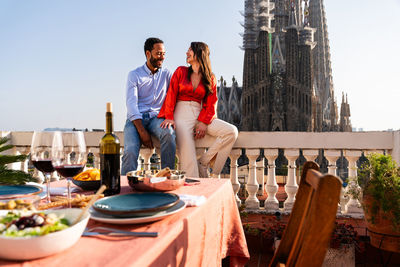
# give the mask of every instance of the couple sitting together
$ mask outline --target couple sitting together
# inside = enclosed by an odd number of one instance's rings
[[[121,173],[123,175],[130,171],[137,169],[139,152],[142,144],[149,148],[153,148],[151,134],[160,140],[161,150],[161,167],[175,169],[176,141],[178,145],[180,168],[185,171],[187,177],[208,177],[208,169],[212,169],[211,176],[218,177],[237,138],[238,132],[236,127],[226,122],[216,118],[217,92],[216,78],[212,72],[209,55],[209,47],[203,42],[192,42],[186,54],[186,60],[190,67],[179,66],[173,74],[161,66],[166,56],[163,41],[157,38],[148,38],[143,46],[146,57],[146,63],[129,73],[126,92],[127,118],[124,130],[124,150]],[[206,134],[217,138],[208,150],[197,159],[196,153],[195,140],[203,138]]]

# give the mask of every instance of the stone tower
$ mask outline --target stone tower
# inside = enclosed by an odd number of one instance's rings
[[[340,115],[340,119],[339,124],[340,128],[339,130],[343,132],[351,132],[352,130],[352,128],[350,120],[350,106],[348,103],[347,94],[345,98],[344,93],[342,96],[341,110]]]
[[[243,84],[241,104],[241,129],[249,131],[337,131],[343,129],[338,124],[337,106],[334,96],[330,58],[329,44],[324,7],[321,0],[285,0],[245,0],[244,21],[243,45],[244,55]],[[344,114],[343,120],[349,121],[346,129],[351,128],[350,121],[346,116],[350,116],[350,112]]]

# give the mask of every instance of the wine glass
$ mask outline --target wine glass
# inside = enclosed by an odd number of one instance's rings
[[[83,132],[79,131],[72,132],[59,132],[54,135],[52,149],[52,163],[54,167],[58,174],[67,179],[68,205],[71,209],[71,181],[72,177],[80,173],[84,169],[86,161],[86,146],[84,137]]]
[[[47,202],[51,202],[50,197],[50,177],[53,171],[54,173],[54,168],[52,164],[52,143],[53,137],[55,132],[44,132],[34,131],[32,138],[30,154],[31,154],[31,160],[35,168],[42,172],[44,175],[46,184],[47,192],[46,196]]]

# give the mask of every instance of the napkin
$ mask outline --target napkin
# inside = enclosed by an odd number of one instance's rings
[[[206,202],[206,198],[205,196],[191,195],[184,194],[180,194],[179,196],[181,200],[185,202],[187,207],[196,206],[200,206]]]
[[[52,188],[51,186],[50,191],[50,195],[61,195],[59,196],[67,195],[67,187],[56,187]],[[79,188],[75,187],[71,187],[71,193],[82,191]]]

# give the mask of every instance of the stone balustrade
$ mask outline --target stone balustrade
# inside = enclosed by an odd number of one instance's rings
[[[240,185],[238,177],[238,160],[244,150],[249,162],[248,174],[245,187],[249,196],[243,201],[246,209],[258,212],[290,212],[294,202],[298,187],[298,175],[296,163],[301,151],[306,160],[315,160],[322,149],[328,164],[328,173],[338,175],[336,163],[342,154],[348,162],[348,173],[349,185],[357,186],[357,161],[363,153],[381,152],[390,153],[396,161],[400,163],[400,131],[389,131],[387,132],[325,132],[321,133],[307,132],[240,132],[238,139],[230,155],[230,177],[238,206],[242,202],[238,196]],[[278,191],[278,186],[276,176],[276,160],[278,156],[278,149],[282,149],[288,162],[288,173],[285,186],[285,191],[288,196],[280,209],[276,195]],[[11,139],[10,143],[15,146],[11,154],[28,154],[30,148],[32,132],[0,132],[0,136],[7,136]],[[362,217],[363,213],[358,200],[351,197],[345,199],[345,192],[341,193],[341,201],[338,205],[338,214],[355,217]],[[95,154],[96,164],[99,165],[99,141],[104,133],[100,132],[85,132],[85,136],[88,152]],[[159,153],[159,142],[154,139],[155,151],[145,148],[141,149],[141,157],[144,163],[140,167],[144,169],[150,169],[150,157],[154,152]],[[207,135],[204,139],[196,141],[197,153],[202,153],[214,139]],[[264,207],[261,207],[257,195],[259,189],[267,191],[268,197],[264,203]],[[28,163],[13,163],[12,168],[27,171]],[[123,150],[123,132],[116,132],[121,141],[121,145]],[[261,154],[263,150],[264,160],[256,161]],[[264,182],[264,169],[268,170],[267,178]]]

